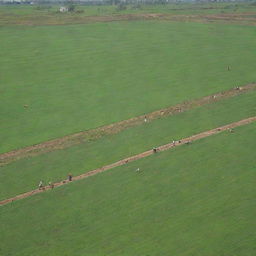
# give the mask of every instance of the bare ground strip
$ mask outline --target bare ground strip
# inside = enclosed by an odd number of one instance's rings
[[[30,157],[42,154],[49,152],[66,148],[89,141],[98,139],[106,135],[115,134],[132,127],[144,124],[145,116],[148,122],[153,120],[187,111],[194,108],[222,100],[231,97],[254,90],[256,89],[256,84],[252,83],[247,85],[217,93],[213,95],[203,97],[199,99],[188,101],[172,106],[139,116],[108,125],[85,131],[69,135],[59,138],[23,148],[0,154],[0,166],[3,166],[7,164],[18,160],[26,157]]]
[[[130,162],[132,162],[145,157],[155,154],[155,151],[158,152],[164,151],[175,147],[193,142],[193,141],[201,139],[236,127],[246,125],[256,121],[256,116],[255,116],[245,119],[223,126],[210,130],[188,137],[175,142],[169,143],[158,147],[153,150],[149,150],[139,154],[126,158],[116,162],[109,165],[104,166],[80,175],[73,177],[73,181],[84,179],[102,172],[106,171],[115,167],[124,165]],[[16,196],[11,198],[0,201],[0,205],[4,205],[8,203],[34,195],[52,189],[50,186],[45,186],[43,190],[36,189]],[[64,180],[60,182],[54,183],[54,187],[60,187],[71,182]]]
[[[218,23],[243,24],[255,26],[256,22],[255,12],[244,12],[239,13],[227,13],[205,14],[179,14],[157,13],[119,14],[109,15],[95,16],[73,15],[62,15],[58,14],[50,15],[52,14],[42,15],[23,15],[22,17],[18,15],[4,14],[0,17],[0,25],[25,25],[30,26],[53,25],[83,24],[87,24],[99,22],[131,21],[144,20],[163,20],[170,21],[189,22],[210,23],[214,22]]]

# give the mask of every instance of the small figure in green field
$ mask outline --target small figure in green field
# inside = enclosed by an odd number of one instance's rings
[[[40,181],[38,187],[39,190],[43,189],[43,183],[44,182]]]
[[[72,174],[68,174],[68,181],[72,181]]]
[[[54,188],[54,184],[50,181],[49,184],[49,186],[52,190]]]

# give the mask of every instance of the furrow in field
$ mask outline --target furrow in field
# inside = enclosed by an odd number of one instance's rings
[[[185,144],[189,144],[188,145],[194,141],[228,130],[233,133],[233,128],[251,123],[256,121],[256,116],[254,116],[249,118],[245,119],[223,126],[210,130],[188,137],[175,142],[169,143],[158,147],[130,157],[121,160],[116,162],[91,171],[77,176],[73,177],[73,181],[84,179],[102,172],[106,171],[115,167],[123,165],[128,163],[157,153],[163,151]],[[39,190],[39,189],[27,192],[5,200],[0,201],[0,205],[4,205],[11,202],[31,196],[42,192],[48,190],[52,189],[49,185],[43,188],[45,189]],[[66,180],[55,183],[53,187],[58,187],[70,183]]]
[[[5,25],[11,25],[9,24],[18,25],[38,26],[45,25],[56,25],[79,24],[83,24],[101,22],[129,21],[146,20],[165,20],[169,21],[190,22],[197,22],[204,23],[215,22],[241,24],[245,24],[254,26],[256,25],[255,12],[249,12],[247,13],[221,13],[204,15],[200,14],[177,14],[155,13],[124,14],[114,15],[90,16],[72,16],[68,15],[55,17],[57,15],[44,15],[40,16],[28,15],[24,16],[22,20],[19,15],[15,17],[8,15],[3,16],[0,20],[0,24]]]
[[[31,146],[11,151],[6,153],[0,154],[0,166],[2,166],[12,162],[26,157],[30,157],[61,149],[67,148],[71,146],[83,143],[87,141],[96,140],[106,135],[115,134],[120,132],[128,128],[135,126],[142,125],[145,121],[147,122],[167,116],[175,115],[180,113],[197,107],[215,102],[247,92],[256,89],[256,84],[249,84],[244,86],[217,93],[213,95],[207,96],[199,99],[188,101],[143,115],[108,125],[85,131],[69,135],[59,138]]]

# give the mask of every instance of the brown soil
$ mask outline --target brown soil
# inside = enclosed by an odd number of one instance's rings
[[[2,166],[18,160],[22,158],[34,156],[57,150],[63,149],[72,146],[101,138],[102,136],[119,133],[121,131],[137,125],[143,125],[145,116],[146,116],[147,122],[167,116],[178,114],[196,107],[212,103],[256,89],[256,84],[249,84],[239,88],[239,90],[235,88],[215,94],[216,95],[207,96],[199,99],[188,101],[169,107],[149,113],[145,115],[125,120],[115,123],[86,131],[81,132],[73,134],[31,146],[12,151],[6,153],[0,154],[0,166]]]
[[[170,143],[160,146],[156,148],[157,152],[164,151],[184,144],[188,144],[192,142],[212,135],[217,134],[226,130],[232,129],[236,127],[248,124],[256,121],[256,116],[248,118],[220,127],[200,133],[175,142],[176,144]],[[75,177],[73,177],[73,181],[84,179],[102,172],[106,171],[115,167],[120,166],[139,159],[155,154],[153,150],[148,150],[148,151],[132,156],[114,163],[88,172]],[[50,186],[46,186],[43,190],[35,189],[37,190],[30,191],[2,201],[0,201],[0,205],[4,205],[11,202],[21,199],[52,189]],[[54,187],[58,187],[70,183],[69,181],[65,180],[64,181],[58,182],[54,184]]]
[[[238,13],[236,14],[209,14],[201,15],[203,14],[182,15],[167,15],[159,17],[158,18],[158,19],[163,20],[173,21],[190,22],[209,23],[232,24],[249,25],[254,26],[256,25],[256,18],[255,13]]]
[[[256,25],[256,18],[255,13],[221,13],[217,14],[209,14],[201,15],[203,14],[183,15],[168,15],[157,17],[160,19],[168,20],[173,21],[171,20],[180,21],[187,21],[205,23],[210,23],[214,22],[221,23],[230,23],[239,24]]]
[[[60,15],[60,14],[36,16],[34,15],[27,15],[22,17],[22,18],[18,15],[4,15],[0,20],[0,25],[27,25],[31,26],[50,25],[58,25],[79,24],[83,24],[99,22],[129,21],[144,20],[158,20],[179,21],[186,22],[190,21],[195,22],[217,22],[221,21],[225,23],[231,23],[252,25],[256,25],[256,14],[253,12],[249,12],[247,13],[229,13],[207,14],[194,14],[190,15],[180,14],[154,13],[127,14],[98,16],[69,15]]]

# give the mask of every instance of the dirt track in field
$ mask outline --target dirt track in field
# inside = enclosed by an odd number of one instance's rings
[[[167,116],[173,115],[201,106],[222,100],[231,97],[239,95],[256,89],[256,84],[249,84],[238,88],[240,89],[238,90],[235,88],[208,96],[199,99],[188,101],[169,107],[149,113],[145,115],[136,117],[94,129],[73,134],[67,136],[44,142],[39,144],[0,154],[0,166],[3,166],[12,162],[26,157],[30,157],[61,149],[67,148],[78,144],[85,143],[92,140],[96,140],[106,135],[115,134],[134,126],[143,125],[145,116],[146,116],[148,122]]]
[[[153,154],[157,154],[159,152],[174,148],[181,145],[188,144],[188,145],[194,141],[228,130],[236,127],[245,125],[256,121],[256,116],[248,118],[220,127],[200,133],[177,141],[173,145],[173,142],[160,146],[156,148],[157,152],[155,153],[152,149],[136,155],[123,159],[112,164],[108,165],[102,167],[77,176],[73,177],[73,181],[81,180],[113,168],[127,164],[127,163],[135,161],[139,159],[144,158]],[[43,190],[35,189],[37,190],[30,191],[2,201],[0,201],[0,205],[4,205],[11,202],[31,196],[52,189],[50,186],[46,186]],[[60,182],[54,183],[54,187],[58,187],[70,183],[69,181],[65,180]],[[233,132],[232,130],[229,132]]]
[[[163,20],[170,21],[191,22],[210,23],[215,22],[241,24],[251,25],[256,26],[256,12],[243,12],[241,13],[227,13],[205,14],[182,14],[159,13],[118,14],[97,16],[87,16],[76,14],[72,15],[68,14],[61,14],[27,15],[22,16],[18,15],[3,14],[0,18],[0,25],[26,25],[30,26],[53,25],[85,24],[100,22],[130,21],[143,20]]]
[[[152,14],[151,19],[155,19],[173,21],[189,22],[210,23],[232,24],[249,25],[255,26],[256,24],[256,14],[248,12],[249,13],[228,13],[206,14],[199,14],[183,15],[185,14],[178,15]],[[150,15],[149,17],[146,19],[149,19]]]

